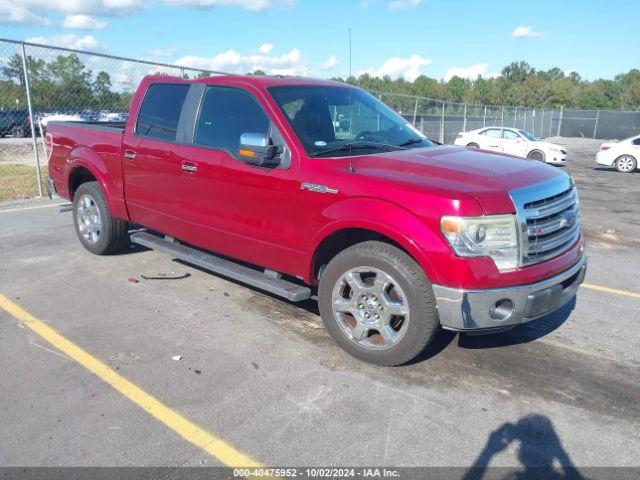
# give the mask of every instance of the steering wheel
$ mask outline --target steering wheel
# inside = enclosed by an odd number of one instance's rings
[[[368,141],[382,141],[385,139],[381,137],[383,136],[367,130],[361,132],[356,135],[355,140]]]

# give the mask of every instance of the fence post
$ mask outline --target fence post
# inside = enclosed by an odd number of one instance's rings
[[[599,117],[600,110],[597,110],[596,118],[595,121],[593,137],[594,139],[597,138],[596,135],[598,125]]]
[[[443,101],[442,104],[442,112],[440,126],[440,143],[444,144],[444,131],[445,111],[445,101]]]
[[[540,138],[544,138],[544,107],[542,107],[541,114],[541,125],[539,135]],[[534,124],[535,126],[535,123]],[[535,136],[535,133],[534,134]]]
[[[486,125],[486,117],[487,109],[487,105],[484,106],[483,123],[483,127],[487,126]]]
[[[501,127],[504,127],[504,106],[502,106],[501,109]]]
[[[414,109],[413,120],[413,124],[414,128],[416,126],[417,114],[418,109],[419,97],[416,96],[416,100]]]
[[[524,121],[523,130],[525,130],[526,132],[527,122],[527,110],[529,109],[525,109],[524,117]]]
[[[466,132],[467,116],[467,105],[465,102],[464,106],[464,110],[463,125],[463,132]]]
[[[563,106],[560,107],[560,112],[557,130],[557,136],[561,136],[561,128],[563,117]]]
[[[516,128],[517,124],[517,114],[518,108],[516,105],[514,113],[514,123],[513,128]]]
[[[36,175],[38,187],[38,194],[41,198],[43,195],[41,177],[39,156],[36,139],[35,118],[33,111],[30,91],[28,67],[27,57],[24,43],[21,44],[22,50],[22,58],[25,86],[30,123],[30,127],[33,144],[34,155],[36,170]]]

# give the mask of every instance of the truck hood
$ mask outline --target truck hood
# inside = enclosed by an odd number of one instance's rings
[[[543,163],[512,156],[452,146],[432,147],[389,152],[354,158],[353,163],[357,174],[373,176],[391,181],[415,184],[434,192],[441,192],[454,196],[463,193],[471,196],[477,200],[485,214],[513,213],[515,209],[508,191],[550,180],[566,174],[556,168]]]

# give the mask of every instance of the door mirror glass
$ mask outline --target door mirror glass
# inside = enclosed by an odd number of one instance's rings
[[[278,151],[278,147],[272,144],[268,136],[260,133],[245,133],[240,136],[239,158],[243,161],[252,165],[273,167],[280,165],[281,156]]]

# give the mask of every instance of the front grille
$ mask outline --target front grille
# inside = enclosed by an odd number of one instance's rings
[[[523,265],[534,264],[554,257],[562,253],[574,245],[580,234],[580,218],[578,198],[575,187],[571,186],[567,189],[556,194],[537,200],[528,201],[522,205],[522,217],[521,221],[523,229]]]

